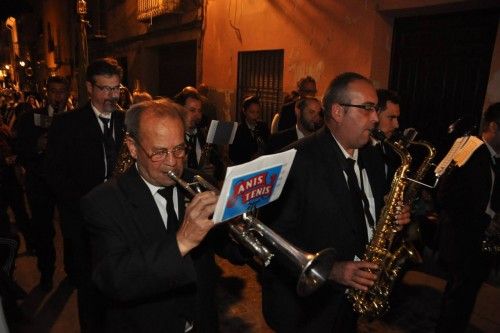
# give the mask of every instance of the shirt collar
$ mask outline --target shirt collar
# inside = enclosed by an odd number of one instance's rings
[[[136,161],[135,166],[137,170],[137,171],[141,178],[147,186],[150,191],[151,192],[153,196],[158,192],[158,190],[165,188],[164,186],[157,186],[150,183],[140,174],[137,163]]]
[[[358,155],[358,149],[354,149],[352,157],[347,151],[346,151],[336,138],[332,132],[331,133],[332,137],[334,138],[343,154],[346,159],[349,158],[350,158],[356,161],[357,163]]]
[[[104,118],[111,119],[112,113],[106,113],[106,114],[101,112],[94,106],[92,102],[91,101],[91,106],[96,116],[96,117],[100,117]]]
[[[254,125],[250,125],[245,119],[245,122],[247,126],[250,130],[254,130],[256,128],[256,124]]]
[[[47,111],[49,116],[53,116],[55,114],[53,106],[50,103],[47,108]],[[67,107],[65,105],[64,109],[58,111],[58,113],[62,113],[67,111]]]
[[[306,136],[305,135],[300,129],[299,129],[297,125],[295,125],[296,132],[297,134],[297,138],[300,139]]]
[[[491,155],[492,160],[493,159],[498,158],[500,158],[500,154],[497,154],[495,151],[488,142],[484,141],[484,142],[488,149]]]

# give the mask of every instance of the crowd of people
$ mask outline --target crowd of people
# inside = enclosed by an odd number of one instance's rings
[[[231,239],[225,224],[215,226],[211,219],[218,197],[213,191],[198,193],[192,199],[166,172],[171,171],[189,182],[199,172],[215,185],[221,183],[228,165],[248,162],[259,156],[293,148],[297,151],[281,197],[260,212],[265,223],[292,244],[312,254],[329,247],[335,249],[336,257],[326,283],[310,296],[299,297],[295,291],[296,277],[285,259],[278,256],[261,273],[263,314],[269,326],[277,332],[355,332],[358,317],[346,296],[347,289],[366,291],[376,283],[381,267],[363,259],[364,252],[377,229],[378,220],[401,160],[386,141],[374,139],[371,135],[376,128],[389,140],[399,140],[400,97],[394,91],[376,88],[368,78],[353,72],[342,73],[333,79],[319,101],[315,79],[309,76],[298,80],[297,91],[275,116],[271,125],[262,122],[262,106],[258,96],[248,96],[242,102],[242,113],[233,142],[227,148],[206,144],[208,127],[217,116],[216,108],[207,97],[207,86],[187,87],[171,98],[155,98],[143,91],[128,92],[121,83],[123,71],[114,58],[102,58],[90,63],[86,75],[87,103],[74,109],[69,101],[69,83],[64,77],[54,76],[47,79],[45,101],[22,101],[16,92],[2,99],[0,149],[0,239],[11,240],[0,258],[7,263],[8,254],[17,252],[19,239],[7,213],[9,207],[29,252],[36,256],[41,289],[48,292],[52,289],[56,255],[63,255],[65,273],[77,290],[79,322],[82,332],[218,332],[218,323],[215,290],[218,275],[214,255],[219,255],[238,265],[248,263],[253,255]],[[500,103],[495,103],[485,112],[481,133],[483,144],[461,168],[452,172],[436,193],[436,206],[439,211],[439,252],[442,263],[449,275],[437,328],[441,332],[465,332],[480,284],[487,278],[491,257],[480,250],[486,226],[498,219],[498,171],[500,151]],[[13,262],[7,270],[0,270],[0,291],[7,316],[23,293],[12,278]],[[412,220],[412,203],[400,200],[392,221],[399,231]],[[58,208],[63,241],[63,254],[56,254],[54,246],[54,211]],[[125,155],[132,162],[119,172],[115,172]]]

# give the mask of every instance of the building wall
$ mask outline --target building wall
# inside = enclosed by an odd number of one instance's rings
[[[375,70],[373,54],[375,38],[385,45],[390,38],[387,34],[389,24],[376,13],[374,1],[350,0],[341,0],[337,1],[323,0],[312,1],[304,0],[291,1],[287,0],[265,1],[251,0],[208,0],[203,47],[203,65],[202,80],[210,87],[216,87],[220,100],[232,103],[223,105],[225,117],[234,109],[234,94],[237,78],[237,60],[239,51],[279,49],[284,49],[284,91],[289,92],[295,88],[297,80],[306,75],[312,75],[317,81],[318,89],[321,95],[333,76],[345,71],[355,71],[368,76],[375,75],[378,82],[386,85],[387,73],[380,69],[387,66],[382,56],[375,59],[379,69]],[[387,51],[384,47],[381,53],[391,52]],[[375,32],[375,26],[381,27]]]
[[[500,19],[499,22],[495,44],[492,57],[492,61],[490,71],[490,75],[485,98],[484,109],[486,109],[489,105],[493,103],[500,102]]]
[[[73,47],[71,40],[71,33],[70,25],[76,23],[69,20],[74,17],[68,13],[74,10],[69,1],[51,0],[46,0],[42,2],[42,8],[43,40],[43,44],[46,66],[51,70],[57,74],[66,76],[71,75],[71,52]],[[49,39],[48,22],[50,24],[52,40],[54,41],[55,51],[51,52],[48,47]]]
[[[394,17],[422,14],[435,14],[445,12],[472,9],[487,6],[497,6],[494,1],[486,0],[480,3],[469,0],[429,0],[416,2],[412,0],[282,0],[269,1],[249,0],[206,0],[206,18],[203,44],[202,79],[211,89],[211,95],[222,111],[221,116],[234,119],[238,52],[252,50],[284,49],[284,91],[289,92],[294,89],[298,79],[306,75],[310,75],[316,78],[319,92],[322,95],[330,80],[341,72],[356,71],[371,78],[377,88],[387,86],[390,66],[392,35]],[[500,79],[500,42],[497,36],[495,51],[496,60],[492,64],[492,77],[490,83],[489,95],[499,91]]]
[[[108,55],[127,58],[129,87],[132,91],[138,83],[141,88],[150,92],[153,96],[158,94],[159,80],[169,80],[169,78],[160,78],[158,74],[158,55],[157,48],[163,45],[183,41],[200,39],[201,23],[201,11],[195,0],[182,0],[181,13],[165,15],[146,22],[138,22],[137,17],[137,0],[127,0],[123,1],[110,1],[107,10],[107,37],[102,49],[98,52],[101,56]],[[201,69],[201,59],[197,65]]]

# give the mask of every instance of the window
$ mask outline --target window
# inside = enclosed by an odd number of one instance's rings
[[[236,119],[241,120],[241,104],[246,97],[253,95],[259,95],[263,113],[262,118],[270,127],[274,114],[279,111],[282,102],[284,50],[251,51],[238,53],[238,70]]]

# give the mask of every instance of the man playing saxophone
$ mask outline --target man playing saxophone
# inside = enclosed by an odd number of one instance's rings
[[[208,131],[208,127],[202,127],[203,123],[207,124],[207,121],[203,121],[204,117],[202,113],[202,97],[194,87],[187,86],[175,96],[175,102],[186,108],[186,124],[185,139],[187,146],[187,156],[186,161],[187,167],[196,170],[200,170],[209,175],[219,180],[223,179],[225,169],[219,154],[215,146],[206,142]]]
[[[357,73],[344,73],[333,79],[324,95],[325,127],[294,144],[297,151],[291,170],[280,199],[265,209],[263,218],[278,233],[298,247],[313,253],[327,247],[333,247],[337,252],[338,261],[334,264],[330,276],[331,281],[309,297],[299,298],[294,291],[294,281],[285,274],[287,268],[278,261],[263,273],[263,310],[265,318],[269,325],[278,332],[355,332],[357,318],[346,298],[345,287],[366,290],[372,286],[377,277],[375,272],[379,267],[369,262],[361,261],[366,245],[373,234],[376,219],[384,203],[385,187],[385,173],[383,164],[376,162],[376,150],[364,148],[370,139],[370,134],[378,120],[377,113],[377,94],[370,80]],[[397,216],[397,224],[409,223],[409,211],[406,206]]]

